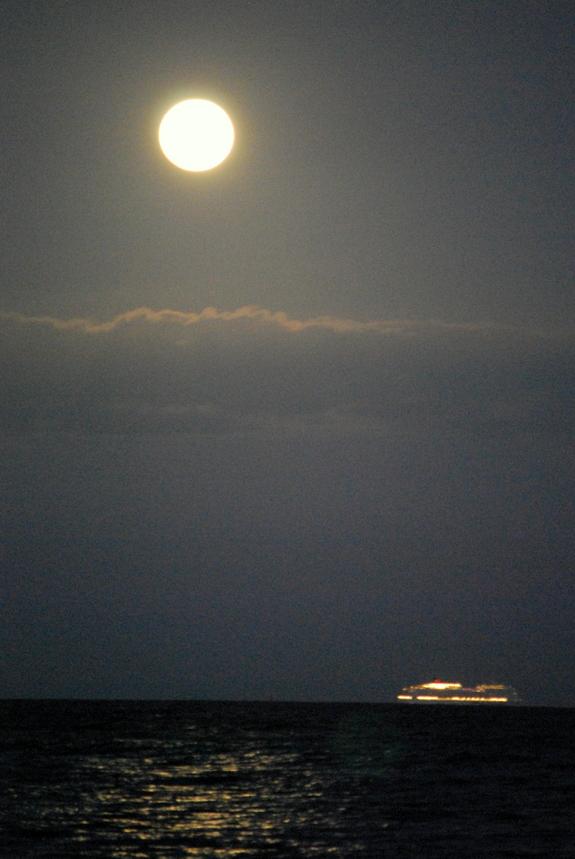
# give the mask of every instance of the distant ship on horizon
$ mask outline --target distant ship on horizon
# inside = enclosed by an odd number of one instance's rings
[[[429,704],[486,704],[505,705],[520,703],[519,695],[513,687],[503,684],[481,684],[470,687],[465,687],[460,683],[436,679],[429,682],[405,687],[397,694],[396,701],[402,703]]]

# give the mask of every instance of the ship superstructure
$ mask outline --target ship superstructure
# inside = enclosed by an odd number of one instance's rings
[[[440,703],[463,704],[514,704],[519,703],[519,696],[513,687],[502,684],[481,684],[470,687],[465,687],[460,683],[436,679],[426,683],[404,687],[396,696],[397,702],[410,703]]]

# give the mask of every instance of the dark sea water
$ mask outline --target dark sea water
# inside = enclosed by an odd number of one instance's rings
[[[4,857],[123,857],[401,857],[453,857],[516,856],[575,857],[575,711],[557,709],[389,705],[175,702],[0,701],[0,855]]]

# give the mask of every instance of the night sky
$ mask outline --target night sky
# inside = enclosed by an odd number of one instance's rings
[[[228,0],[2,0],[0,50],[1,398],[0,696],[9,697],[143,697],[387,701],[405,684],[433,679],[512,682],[529,704],[575,705],[575,292],[573,278],[575,19],[572,0]],[[213,99],[230,112],[237,143],[227,162],[205,174],[186,173],[169,164],[157,146],[157,124],[171,104],[191,96]]]

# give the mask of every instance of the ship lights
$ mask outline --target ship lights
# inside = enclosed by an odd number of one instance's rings
[[[480,684],[470,687],[464,687],[461,683],[445,681],[438,679],[429,682],[410,686],[403,688],[396,697],[396,701],[418,703],[491,704],[506,704],[519,703],[519,697],[512,687],[502,684]]]

